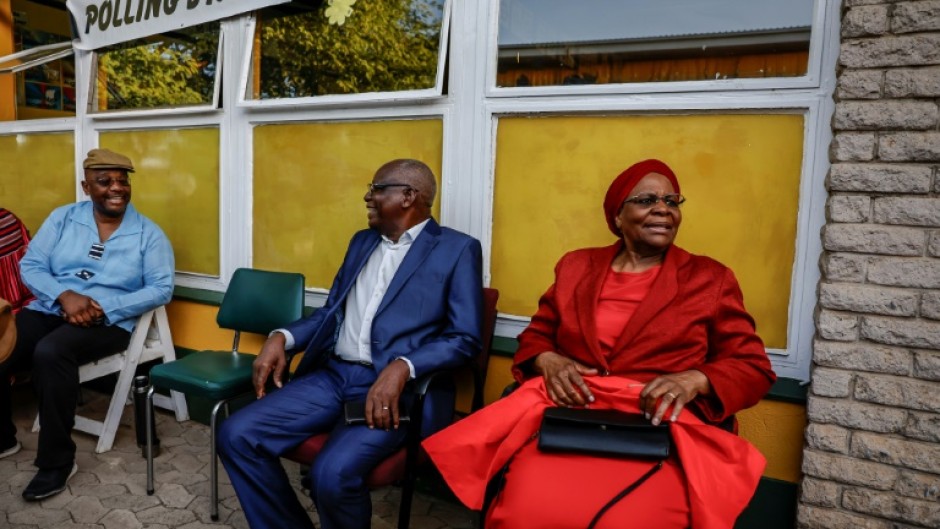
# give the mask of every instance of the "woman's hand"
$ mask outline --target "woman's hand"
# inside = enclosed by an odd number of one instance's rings
[[[535,371],[543,376],[549,396],[557,405],[569,407],[574,406],[584,406],[594,401],[594,397],[581,376],[586,375],[595,375],[599,372],[595,369],[587,367],[567,357],[552,351],[546,351],[536,356],[533,362],[533,367]]]
[[[647,384],[641,392],[640,397],[640,408],[648,419],[652,418],[652,424],[657,425],[661,422],[667,410],[672,406],[672,413],[669,420],[674,422],[685,405],[699,395],[708,395],[711,391],[710,382],[705,374],[697,370],[689,370],[682,372],[659,376]]]

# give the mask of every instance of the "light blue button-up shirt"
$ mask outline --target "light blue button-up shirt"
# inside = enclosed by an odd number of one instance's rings
[[[86,201],[60,207],[53,211],[38,230],[20,264],[23,281],[37,298],[26,307],[44,313],[58,315],[62,311],[57,299],[66,289],[91,297],[100,305],[105,314],[106,324],[132,331],[140,314],[169,302],[172,296],[174,279],[174,254],[169,240],[157,225],[137,212],[129,203],[119,228],[102,244],[93,215],[93,203]],[[99,242],[103,250],[91,248]]]

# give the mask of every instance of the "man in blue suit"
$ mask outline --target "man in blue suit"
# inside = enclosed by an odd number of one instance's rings
[[[219,438],[219,453],[252,528],[313,528],[312,522],[298,500],[278,459],[313,434],[332,430],[331,437],[311,469],[311,492],[323,529],[366,529],[371,523],[371,500],[363,478],[376,464],[403,444],[407,423],[399,422],[399,403],[408,381],[434,370],[462,365],[480,351],[482,318],[481,245],[475,238],[438,225],[429,213],[437,188],[432,171],[417,160],[394,160],[378,169],[364,197],[370,228],[354,234],[325,304],[310,315],[270,334],[254,364],[254,384],[258,399],[223,423]],[[346,426],[343,420],[344,402],[365,400],[366,425]],[[285,350],[300,349],[305,353],[291,382],[282,386],[287,365]],[[270,377],[279,389],[265,395],[265,385]]]

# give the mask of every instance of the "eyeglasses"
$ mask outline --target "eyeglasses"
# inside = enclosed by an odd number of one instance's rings
[[[99,186],[104,187],[110,188],[112,185],[116,184],[121,187],[130,187],[131,184],[129,178],[124,177],[122,178],[93,178],[88,181],[93,182]]]
[[[411,189],[413,188],[409,184],[397,183],[369,183],[368,186],[369,192],[374,193],[378,191],[382,191],[387,188],[394,187],[405,187]]]
[[[631,203],[641,208],[646,209],[651,208],[661,201],[669,208],[674,209],[678,209],[680,205],[684,203],[686,198],[679,194],[668,194],[660,196],[655,194],[650,193],[633,196],[624,200],[624,204]]]

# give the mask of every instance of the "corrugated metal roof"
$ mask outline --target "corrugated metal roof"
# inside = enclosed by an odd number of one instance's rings
[[[686,37],[691,36],[781,31],[811,27],[814,0],[500,0],[499,46],[518,46],[564,42],[569,43]]]

